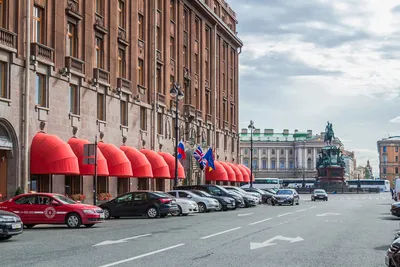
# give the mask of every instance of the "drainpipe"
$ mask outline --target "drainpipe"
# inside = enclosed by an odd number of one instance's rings
[[[218,26],[217,22],[214,26],[214,54],[215,52],[214,59],[214,148],[215,148],[214,152],[216,156],[217,156],[216,151],[217,149],[216,145],[217,131],[217,124],[216,120],[217,116],[217,24]],[[217,160],[217,157],[214,158]]]
[[[153,105],[153,125],[152,129],[153,133],[153,140],[152,144],[153,148],[151,148],[155,151],[156,150],[157,132],[157,128],[156,130],[157,124],[157,108],[158,104],[157,97],[157,89],[158,91],[157,84],[157,1],[154,1],[154,57],[155,55],[154,62],[154,91],[153,98],[154,96]]]
[[[21,185],[24,192],[28,192],[29,172],[29,97],[30,93],[29,92],[30,68],[30,25],[30,10],[31,1],[26,1],[26,46],[25,69],[25,77],[24,100],[24,106],[23,127],[23,131],[24,138],[23,136],[24,143],[23,150],[24,152],[23,177]]]

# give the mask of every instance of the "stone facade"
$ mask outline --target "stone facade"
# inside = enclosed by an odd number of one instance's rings
[[[199,144],[205,148],[211,146],[215,148],[217,159],[238,163],[238,60],[242,43],[235,33],[236,22],[235,14],[224,1],[176,0],[147,0],[129,1],[105,0],[101,1],[77,0],[30,0],[31,18],[29,99],[29,140],[23,140],[25,63],[26,51],[26,0],[2,0],[4,6],[0,30],[0,63],[4,63],[5,73],[2,77],[0,104],[0,153],[0,171],[8,175],[0,181],[0,193],[10,197],[20,185],[29,191],[29,181],[23,180],[23,148],[30,145],[35,134],[40,131],[56,135],[65,141],[74,136],[91,141],[97,136],[106,143],[112,143],[118,147],[123,144],[134,147],[174,153],[175,138],[184,139],[187,151]],[[174,130],[175,113],[174,102],[168,94],[173,82],[181,84],[186,98],[179,103],[178,138]],[[61,175],[51,175],[51,191],[65,194],[65,177]],[[87,175],[81,179],[81,194],[91,195],[93,177]],[[150,178],[147,183],[149,189],[170,189],[170,180],[163,180],[161,185]],[[114,197],[117,193],[118,181],[117,177],[107,177],[109,192]],[[129,190],[137,189],[138,179],[129,178]],[[187,177],[192,177],[197,171],[187,164]],[[43,82],[43,97],[37,97]],[[15,13],[21,20],[12,19]]]
[[[399,159],[400,153],[399,154],[400,140],[400,136],[389,136],[391,137],[381,139],[381,140],[377,141],[377,148],[379,156],[379,178],[385,180],[391,180],[391,186],[394,180],[399,177],[400,161]],[[372,167],[371,172],[372,174]]]

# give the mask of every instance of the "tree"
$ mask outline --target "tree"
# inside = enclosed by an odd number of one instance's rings
[[[364,179],[371,179],[371,176],[369,168],[365,167],[365,173],[364,171],[365,174]]]

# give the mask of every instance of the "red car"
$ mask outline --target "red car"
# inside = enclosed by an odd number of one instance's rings
[[[7,201],[0,203],[0,210],[12,212],[20,216],[23,223],[28,229],[38,224],[65,224],[70,228],[79,228],[82,224],[88,227],[92,227],[93,225],[104,221],[104,213],[102,209],[96,206],[81,204],[74,201],[60,194],[48,193],[32,193],[28,194],[21,194]]]

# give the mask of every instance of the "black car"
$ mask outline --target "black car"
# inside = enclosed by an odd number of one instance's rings
[[[314,201],[319,199],[321,200],[328,201],[328,195],[325,190],[321,189],[316,189],[313,192],[312,196],[311,194],[311,200]]]
[[[11,238],[12,236],[20,234],[23,232],[23,224],[20,217],[14,213],[9,212],[1,210],[0,211],[0,240],[6,240]]]
[[[160,194],[156,192],[148,191],[138,191],[134,192],[127,193],[117,197],[112,200],[105,203],[99,205],[104,211],[105,219],[131,216],[146,215],[150,218],[162,217],[162,218],[173,212],[179,211],[179,208],[174,198],[169,196],[165,194]]]
[[[245,205],[243,197],[242,197],[230,192],[224,188],[218,185],[184,185],[182,186],[177,186],[173,189],[178,190],[188,190],[192,191],[193,190],[197,190],[204,191],[210,194],[210,195],[217,196],[229,197],[235,199],[235,208],[240,207],[244,207]]]
[[[275,194],[272,193],[268,191],[263,190],[256,188],[250,187],[252,188],[244,188],[242,189],[248,192],[255,192],[261,194],[262,198],[262,203],[266,203],[270,205],[272,204],[272,198]]]
[[[273,200],[272,205],[275,206],[276,204],[280,205],[284,204],[288,204],[295,205],[293,204],[299,205],[299,200],[300,198],[296,190],[292,189],[281,189],[277,191],[276,195],[273,196]]]
[[[395,239],[389,248],[386,254],[385,261],[386,266],[393,267],[400,267],[400,238],[396,239],[396,241]]]
[[[227,211],[229,209],[235,209],[235,199],[231,198],[232,197],[219,196],[211,195],[208,193],[204,191],[198,190],[192,190],[192,192],[202,197],[207,197],[212,198],[218,200],[221,205],[223,211]]]
[[[232,188],[226,187],[225,189],[229,190],[230,193],[239,196],[237,197],[242,197],[244,201],[244,207],[246,208],[256,206],[259,200],[258,198],[249,194],[237,191],[236,190]]]

